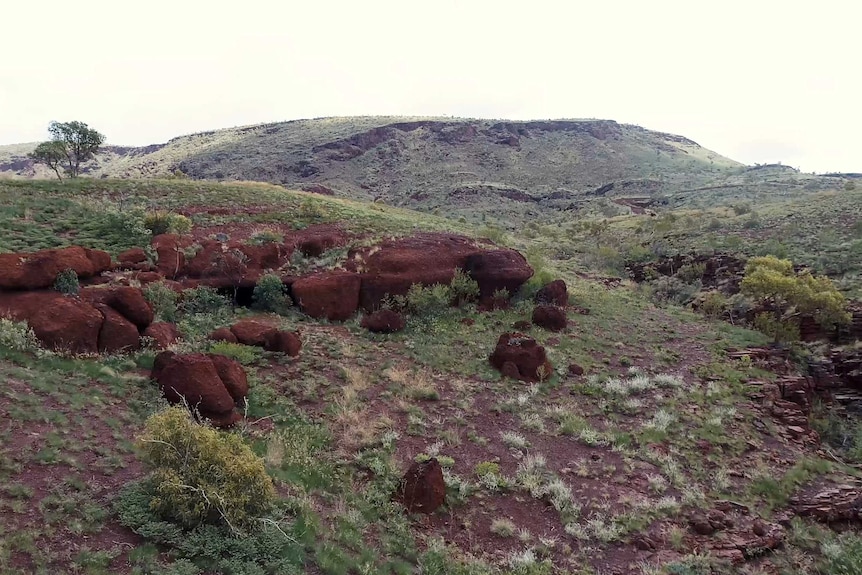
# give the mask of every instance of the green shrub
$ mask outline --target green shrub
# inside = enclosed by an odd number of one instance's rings
[[[153,236],[155,236],[167,233],[182,234],[188,233],[192,228],[192,222],[188,217],[170,212],[158,210],[147,214],[144,218],[144,227],[150,231]]]
[[[440,284],[435,284],[431,286],[424,286],[420,284],[412,284],[406,296],[403,300],[404,306],[408,312],[418,316],[429,316],[437,314],[448,309],[452,300],[451,290],[449,286]]]
[[[288,307],[292,304],[286,290],[283,282],[279,276],[275,274],[267,274],[261,277],[254,289],[253,294],[254,304],[257,309],[279,313],[284,313]]]
[[[475,475],[480,478],[487,475],[495,475],[499,476],[501,474],[501,470],[499,464],[495,462],[489,461],[484,461],[475,465],[473,470]]]
[[[509,241],[504,231],[500,228],[489,223],[478,231],[478,235],[487,239],[497,245],[506,245]]]
[[[192,314],[217,314],[228,309],[230,303],[228,299],[222,295],[214,288],[207,286],[200,286],[196,288],[184,290],[182,300],[182,309],[185,313]]]
[[[212,342],[209,347],[209,352],[225,356],[233,359],[244,365],[251,365],[257,362],[262,357],[263,351],[261,348],[249,346],[237,343],[222,341],[217,342]]]
[[[33,331],[26,322],[18,322],[5,318],[0,318],[0,348],[5,348],[17,351],[43,353],[40,344]]]
[[[80,288],[77,273],[72,269],[68,268],[58,273],[53,286],[55,290],[63,294],[70,295],[74,295],[78,294]]]
[[[143,461],[152,468],[151,478],[153,489],[150,507],[161,516],[189,528],[205,523],[224,524],[234,532],[240,532],[252,525],[255,520],[269,511],[274,503],[276,493],[271,479],[267,474],[263,462],[238,435],[221,433],[210,427],[196,424],[186,408],[174,406],[155,414],[146,421],[144,433],[139,441]]]
[[[748,261],[741,287],[743,293],[759,300],[769,300],[775,303],[782,312],[791,311],[812,315],[821,326],[828,328],[836,324],[847,324],[850,320],[850,315],[846,310],[846,300],[828,277],[812,275],[809,271],[795,272],[791,261],[770,256],[752,258]]]
[[[692,283],[701,280],[706,269],[706,263],[699,263],[697,264],[688,264],[684,265],[676,272],[675,276],[685,283]]]
[[[279,243],[283,241],[283,236],[278,231],[270,229],[262,229],[254,232],[249,239],[249,243],[252,245],[262,245],[272,243]]]
[[[178,293],[168,286],[163,282],[154,282],[146,285],[142,291],[144,296],[149,303],[153,306],[154,314],[157,320],[171,322],[176,322],[178,307],[177,308]]]
[[[699,309],[705,316],[712,318],[719,318],[723,315],[728,304],[728,299],[723,293],[713,290],[702,295],[701,298]]]
[[[752,327],[771,338],[776,342],[790,343],[800,340],[800,335],[799,326],[790,321],[777,318],[774,314],[767,312],[756,314]]]
[[[699,282],[692,284],[684,282],[680,279],[674,276],[661,276],[654,281],[649,283],[649,287],[652,291],[652,298],[659,303],[673,303],[679,305],[689,305],[699,291],[701,286]]]
[[[823,543],[820,547],[824,557],[824,566],[821,571],[830,575],[857,575],[862,573],[862,540],[857,533],[848,532],[840,535],[834,540]]]
[[[460,306],[466,303],[472,302],[478,299],[480,292],[478,283],[462,270],[457,269],[455,275],[450,283],[450,295],[455,304]]]

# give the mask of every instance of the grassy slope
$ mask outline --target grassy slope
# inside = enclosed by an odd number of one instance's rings
[[[571,264],[551,263],[549,272],[568,281],[573,302],[592,311],[588,316],[570,312],[571,328],[565,333],[529,332],[546,344],[557,371],[536,387],[500,379],[485,361],[498,335],[515,321],[528,318],[532,306],[524,300],[508,311],[442,310],[429,317],[412,319],[405,332],[389,336],[369,335],[353,320],[342,326],[321,324],[296,313],[266,319],[301,330],[305,349],[295,362],[249,350],[243,353],[252,385],[246,437],[265,458],[270,472],[282,482],[286,531],[295,541],[285,545],[286,561],[310,573],[547,573],[544,559],[559,573],[653,573],[664,564],[675,573],[708,573],[703,566],[716,563],[717,572],[738,573],[737,567],[722,568],[701,550],[715,540],[692,533],[687,522],[692,513],[727,498],[750,506],[752,513],[770,519],[799,485],[814,476],[849,471],[792,441],[747,395],[746,380],[771,377],[751,365],[726,359],[724,348],[764,343],[758,334],[704,321],[683,310],[655,308],[629,286],[612,287],[575,274]],[[154,354],[145,351],[126,358],[75,359],[37,358],[3,348],[0,372],[7,384],[0,392],[0,573],[157,573],[177,559],[119,527],[112,506],[121,487],[144,474],[130,443],[146,415],[159,407],[156,391],[145,375]],[[12,250],[78,242],[118,251],[127,240],[96,228],[111,211],[137,202],[171,208],[186,206],[267,206],[266,219],[301,226],[320,221],[340,221],[355,231],[374,235],[459,227],[446,220],[380,206],[331,199],[258,184],[222,185],[202,182],[84,180],[59,186],[48,182],[0,183],[1,247]],[[410,520],[387,500],[399,472],[421,453],[448,457],[449,508],[425,520]],[[819,540],[831,537],[799,523],[788,548],[768,557],[788,573],[812,573]],[[626,381],[632,366],[645,374],[673,375],[671,382],[645,392],[623,392],[606,381],[612,376]],[[208,347],[199,336],[232,318],[223,313],[181,321],[188,350]],[[660,557],[636,550],[629,541],[642,532],[662,550]],[[495,482],[475,476],[481,462],[497,462],[500,470]],[[218,219],[195,217],[198,228],[248,218],[240,213]],[[566,367],[576,361],[590,377],[568,377]],[[554,484],[555,499],[540,494]],[[735,518],[743,526],[751,516]]]

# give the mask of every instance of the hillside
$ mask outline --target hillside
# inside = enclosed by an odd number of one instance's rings
[[[378,117],[309,119],[305,120],[215,131],[176,138],[165,144],[138,148],[107,147],[88,171],[93,177],[151,177],[168,175],[178,170],[195,179],[264,181],[357,199],[373,199],[393,205],[471,216],[488,215],[511,219],[567,208],[573,199],[599,194],[618,195],[660,195],[675,190],[702,187],[742,165],[701,147],[686,138],[604,120],[570,120],[518,122],[504,121]],[[50,175],[26,161],[27,146],[0,146],[0,174],[25,177]]]
[[[858,536],[862,434],[848,436],[837,411],[823,411],[817,390],[764,335],[672,305],[656,304],[642,285],[611,277],[584,252],[596,238],[534,224],[512,238],[498,232],[492,241],[464,222],[375,203],[340,199],[266,184],[146,179],[81,179],[73,182],[0,180],[0,313],[31,323],[0,322],[0,526],[0,573],[172,574],[483,575],[617,574],[621,575],[774,573],[809,574],[853,573],[862,556]],[[180,389],[199,413],[258,456],[274,485],[275,501],[258,524],[239,534],[217,515],[196,526],[184,525],[151,498],[149,443],[138,441],[153,420]],[[271,271],[290,298],[267,310],[260,307],[262,278]],[[66,266],[80,279],[78,296],[60,295],[58,278]],[[403,322],[369,322],[380,305]],[[147,226],[174,223],[179,233],[153,236]],[[615,219],[646,225],[648,215]],[[840,520],[847,532],[829,529]]]

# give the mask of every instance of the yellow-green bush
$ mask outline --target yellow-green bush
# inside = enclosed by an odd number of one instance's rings
[[[805,314],[811,314],[821,326],[830,327],[836,324],[847,324],[850,320],[850,316],[846,309],[846,300],[828,277],[815,276],[806,270],[796,273],[790,260],[780,259],[773,256],[753,257],[747,264],[744,278],[741,285],[742,293],[761,300],[771,300],[783,311],[795,311]]]
[[[148,229],[155,236],[166,233],[184,234],[189,232],[192,228],[192,222],[188,217],[170,212],[162,211],[155,211],[146,215],[144,219],[144,227]]]
[[[210,427],[197,424],[185,408],[176,406],[154,414],[147,420],[144,433],[139,440],[143,461],[152,467],[153,496],[149,505],[155,512],[186,527],[193,527],[203,523],[225,523],[232,531],[241,531],[269,510],[275,499],[275,489],[262,461],[238,435],[222,433]]]

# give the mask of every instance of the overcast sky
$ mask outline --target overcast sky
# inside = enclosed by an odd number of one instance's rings
[[[862,7],[854,0],[785,1],[727,0],[720,2],[645,0],[615,1],[475,0],[243,1],[162,0],[47,0],[3,4],[0,44],[0,145],[45,139],[48,121],[82,120],[106,134],[110,144],[156,144],[182,134],[225,127],[302,118],[343,115],[442,115],[521,119],[564,118],[606,118],[686,136],[722,154],[747,163],[780,162],[809,171],[862,171],[862,88],[860,22]]]

